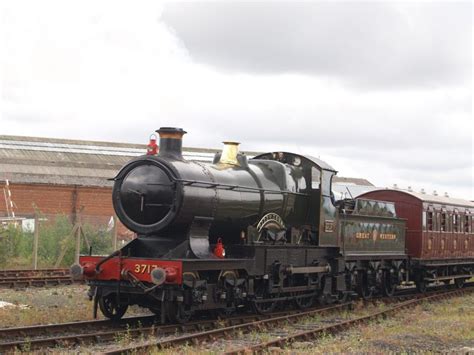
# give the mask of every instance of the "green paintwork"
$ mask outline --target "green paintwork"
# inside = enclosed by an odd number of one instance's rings
[[[366,216],[355,214],[342,214],[339,223],[339,228],[341,232],[341,237],[343,252],[346,256],[354,255],[375,254],[380,254],[401,255],[405,253],[405,221],[401,219],[395,218],[375,216]]]

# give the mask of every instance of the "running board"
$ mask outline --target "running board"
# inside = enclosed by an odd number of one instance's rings
[[[433,278],[424,278],[425,281],[432,282],[439,281],[456,279],[463,278],[469,278],[474,277],[474,275],[470,274],[466,274],[462,275],[456,275],[448,276]]]

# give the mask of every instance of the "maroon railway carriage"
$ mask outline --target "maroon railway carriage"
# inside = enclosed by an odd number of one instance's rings
[[[396,207],[396,215],[407,220],[406,248],[412,264],[419,273],[415,278],[419,287],[424,288],[428,282],[441,281],[448,283],[454,279],[455,283],[460,287],[474,272],[474,202],[442,196],[431,195],[402,190],[385,189],[372,191],[358,197],[394,202]]]

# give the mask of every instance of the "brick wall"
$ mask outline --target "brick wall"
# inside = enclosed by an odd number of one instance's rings
[[[100,225],[107,224],[111,216],[115,215],[112,203],[112,189],[103,187],[66,186],[34,184],[17,184],[10,182],[10,189],[13,201],[16,207],[14,211],[17,217],[32,216],[35,212],[35,206],[43,215],[58,215],[63,214],[69,216],[74,224],[78,212],[82,210],[83,222]],[[3,195],[3,189],[6,185],[0,184],[0,216],[6,216],[7,214],[5,199]],[[133,234],[119,222],[119,236],[129,236]]]
[[[62,214],[71,215],[79,211],[84,206],[83,215],[107,216],[111,217],[114,213],[111,196],[111,188],[72,186],[42,185],[38,184],[20,184],[10,183],[10,189],[13,201],[16,206],[15,212],[19,215],[33,214],[35,211],[35,205],[43,214]],[[5,200],[2,195],[0,202],[0,213],[4,215],[6,212]]]

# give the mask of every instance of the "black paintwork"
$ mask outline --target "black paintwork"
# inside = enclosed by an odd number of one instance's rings
[[[168,138],[174,134],[182,135],[183,131],[168,128],[159,130],[168,136],[160,140],[160,155],[137,157],[123,167],[115,179],[113,201],[116,212],[123,224],[138,234],[138,238],[121,249],[122,257],[151,258],[183,261],[184,285],[165,285],[149,290],[150,285],[132,286],[126,282],[91,282],[97,289],[96,298],[119,292],[117,299],[126,304],[137,304],[154,309],[159,304],[163,312],[167,306],[185,306],[195,310],[232,307],[266,299],[270,295],[280,300],[297,300],[302,297],[336,298],[354,289],[354,275],[365,276],[358,281],[366,284],[367,289],[360,291],[368,294],[375,286],[382,290],[387,272],[397,282],[409,277],[409,264],[404,250],[405,222],[395,216],[393,205],[367,200],[348,200],[335,203],[331,190],[331,181],[336,172],[331,166],[313,157],[284,152],[266,153],[249,160],[242,153],[237,156],[237,165],[222,164],[218,153],[212,164],[187,161],[181,155],[181,139]],[[222,239],[226,254],[224,259],[219,259],[212,254],[218,237]],[[273,224],[256,227],[268,213],[279,215]],[[297,273],[297,268],[309,268],[319,271]]]

